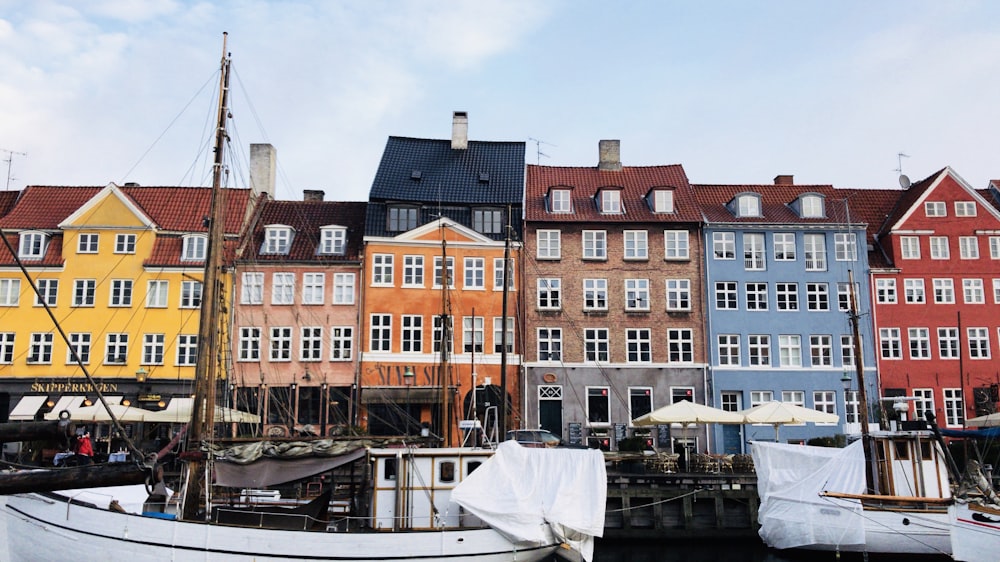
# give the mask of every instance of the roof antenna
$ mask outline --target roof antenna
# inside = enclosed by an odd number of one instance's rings
[[[540,157],[544,156],[544,157],[548,158],[550,156],[540,151],[540,146],[541,144],[552,146],[556,147],[556,145],[534,138],[529,137],[528,141],[533,141],[536,145],[536,164],[540,164]]]
[[[7,158],[4,160],[8,165],[6,185],[5,190],[9,190],[10,183],[12,179],[16,179],[12,175],[11,171],[12,167],[12,163],[14,155],[27,156],[26,152],[18,152],[6,149],[0,149],[0,152],[3,152],[7,154]]]
[[[909,158],[909,155],[899,152],[897,155],[898,166],[895,170],[899,175],[899,184],[904,190],[909,188],[911,184],[910,179],[906,175],[902,173],[902,164],[901,162],[903,157]]]

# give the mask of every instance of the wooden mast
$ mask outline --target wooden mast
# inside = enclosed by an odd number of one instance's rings
[[[224,32],[221,66],[217,123],[214,152],[213,179],[210,214],[208,218],[209,230],[200,317],[198,341],[199,346],[195,371],[194,402],[187,443],[188,459],[187,480],[182,513],[184,519],[192,520],[198,517],[201,499],[210,484],[203,476],[206,460],[204,455],[200,452],[202,441],[212,437],[214,425],[216,381],[219,361],[218,352],[219,347],[218,334],[220,287],[219,288],[223,249],[225,195],[222,185],[224,146],[227,138],[226,125],[228,114],[228,100],[230,61],[226,48],[228,34]]]
[[[441,343],[440,348],[441,352],[440,371],[441,396],[440,429],[444,447],[452,447],[451,417],[449,415],[450,368],[449,363],[449,345],[451,341],[450,310],[449,290],[451,279],[447,265],[447,252],[446,231],[443,222],[441,226],[442,261],[441,276],[442,290]]]
[[[853,271],[849,269],[850,311],[850,320],[852,328],[854,353],[854,361],[858,384],[858,412],[866,461],[867,492],[878,494],[880,489],[873,441],[870,434],[867,392],[864,375],[863,354],[860,337],[859,316],[854,280]],[[845,390],[845,408],[847,398]]]

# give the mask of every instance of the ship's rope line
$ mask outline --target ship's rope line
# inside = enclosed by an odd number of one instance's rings
[[[636,506],[632,507],[615,509],[607,509],[605,513],[618,513],[647,508],[651,506],[664,504],[683,499],[687,497],[692,496],[704,490],[705,489],[699,487],[690,492],[673,497],[648,503],[645,503],[640,506]]]

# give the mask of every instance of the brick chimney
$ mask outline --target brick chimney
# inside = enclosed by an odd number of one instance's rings
[[[250,144],[250,189],[255,196],[261,193],[267,193],[272,201],[275,197],[276,163],[276,150],[272,144]]]
[[[622,167],[620,159],[620,140],[599,140],[599,161],[598,170],[620,171]]]
[[[774,179],[774,185],[794,185],[793,175],[777,175]]]
[[[453,124],[452,131],[451,148],[455,150],[466,150],[468,147],[468,117],[467,112],[461,111],[455,111],[453,114]]]
[[[325,193],[323,190],[303,190],[303,201],[310,202],[324,202]]]

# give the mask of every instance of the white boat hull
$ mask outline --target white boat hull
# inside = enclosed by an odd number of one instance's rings
[[[997,558],[1000,551],[1000,509],[995,506],[981,506],[977,504],[956,502],[950,509],[952,528],[952,555],[955,560],[961,562],[994,562]]]
[[[488,562],[535,561],[546,558],[560,546],[554,539],[545,545],[517,546],[492,528],[432,531],[360,532],[288,531],[203,524],[122,513],[69,501],[54,494],[25,494],[7,497],[3,509],[10,562],[67,559],[82,562],[124,561],[133,562],[176,560],[235,561],[341,560],[355,562],[393,560],[416,562],[440,560]]]

